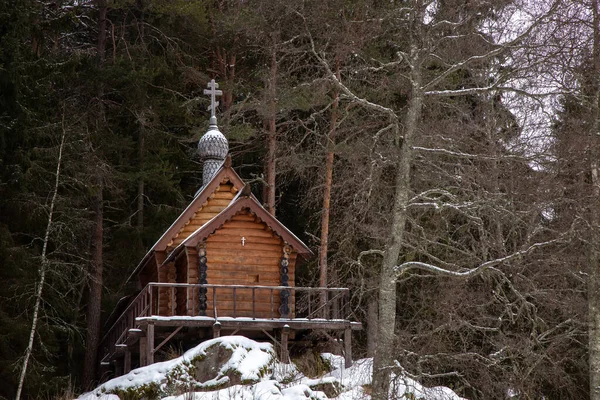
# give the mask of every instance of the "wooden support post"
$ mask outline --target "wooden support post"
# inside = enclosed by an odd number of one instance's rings
[[[146,355],[146,359],[147,365],[150,365],[154,363],[154,341],[155,337],[154,332],[154,324],[148,324],[147,329],[147,336]]]
[[[220,321],[219,323],[218,321],[213,324],[213,338],[216,338],[220,337],[221,327]]]
[[[145,337],[145,336],[140,338],[139,342],[140,346],[139,347],[140,353],[139,351],[140,363],[140,367],[148,366],[147,361],[147,350],[146,352],[147,346],[147,337]]]
[[[344,331],[344,345],[345,367],[348,368],[352,366],[352,357],[351,336],[351,328],[346,328]]]
[[[289,336],[290,328],[287,324],[282,328],[281,333],[281,362],[287,364],[291,363],[290,362],[289,354],[288,341]]]
[[[125,351],[124,358],[124,367],[123,372],[124,374],[128,374],[131,370],[131,352],[129,348],[128,347]]]
[[[115,376],[119,376],[123,375],[122,365],[121,364],[120,359],[119,361],[118,359],[114,361],[115,372]]]

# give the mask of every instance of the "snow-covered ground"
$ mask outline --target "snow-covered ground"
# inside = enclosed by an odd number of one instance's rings
[[[356,360],[350,368],[344,368],[344,358],[326,352],[320,356],[331,366],[331,372],[315,379],[307,378],[292,364],[283,364],[278,361],[272,345],[268,343],[259,343],[241,336],[227,336],[204,342],[175,359],[136,369],[125,375],[108,381],[91,392],[81,395],[78,400],[119,400],[140,398],[158,398],[166,400],[273,400],[328,399],[347,400],[370,399],[369,390],[372,371],[372,358]],[[439,400],[464,400],[447,387],[426,388],[410,378],[396,376],[390,392],[390,399]]]

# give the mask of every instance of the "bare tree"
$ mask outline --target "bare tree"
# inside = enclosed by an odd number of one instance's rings
[[[63,113],[61,139],[58,151],[57,164],[55,174],[55,182],[49,205],[47,224],[43,242],[42,252],[40,257],[39,278],[36,288],[32,322],[28,344],[24,357],[19,378],[18,388],[15,397],[16,400],[20,399],[24,384],[28,365],[33,349],[34,342],[37,331],[37,327],[43,295],[43,291],[47,275],[49,262],[47,257],[48,245],[53,225],[54,210],[58,192],[61,175],[61,168],[63,156],[63,150],[66,136],[64,116]]]
[[[407,99],[404,110],[376,101],[370,101],[340,81],[328,63],[326,55],[320,52],[311,37],[312,52],[326,71],[327,76],[337,85],[344,100],[358,104],[373,113],[385,117],[388,123],[379,132],[392,133],[395,156],[395,176],[393,184],[393,203],[391,212],[389,234],[384,249],[380,251],[382,259],[379,281],[379,309],[378,342],[374,360],[373,395],[375,399],[387,399],[390,373],[393,369],[396,311],[396,287],[400,275],[409,269],[418,268],[437,275],[464,277],[473,276],[493,266],[503,264],[529,254],[537,248],[557,243],[558,238],[535,243],[533,233],[517,248],[507,255],[495,258],[489,253],[477,267],[461,270],[458,265],[444,261],[431,253],[421,253],[422,257],[430,258],[432,262],[399,262],[409,242],[406,237],[408,226],[414,229],[410,210],[420,207],[460,210],[463,206],[443,201],[443,197],[450,192],[441,188],[414,195],[413,190],[413,174],[411,170],[416,161],[435,153],[443,153],[456,157],[476,158],[478,156],[439,148],[420,147],[424,137],[423,106],[435,97],[454,97],[501,93],[505,91],[519,91],[515,86],[505,85],[507,77],[500,73],[491,83],[479,78],[464,82],[459,88],[452,87],[451,80],[467,70],[473,76],[483,76],[486,65],[496,58],[509,53],[511,49],[522,44],[542,21],[556,9],[557,2],[550,5],[506,41],[499,45],[476,29],[481,13],[479,9],[460,8],[453,16],[454,20],[437,16],[438,3],[416,0],[408,6],[386,11],[393,15],[394,24],[402,21],[402,31],[408,44],[395,46],[396,60],[378,61],[374,66],[368,65],[362,69],[377,72],[403,71],[399,74],[407,80]],[[471,40],[470,49],[462,53],[453,51],[457,45]]]

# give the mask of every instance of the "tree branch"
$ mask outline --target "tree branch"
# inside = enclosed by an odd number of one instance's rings
[[[394,268],[398,276],[407,271],[415,269],[426,271],[437,275],[444,276],[462,278],[469,278],[480,274],[488,269],[527,255],[535,250],[559,243],[564,242],[564,236],[549,241],[536,243],[523,250],[511,254],[506,256],[485,262],[474,268],[461,272],[448,270],[428,263],[412,261],[403,263]]]
[[[422,87],[422,90],[425,91],[429,88],[434,87],[454,72],[473,62],[485,60],[501,54],[511,47],[517,44],[531,33],[535,27],[537,27],[542,20],[553,13],[557,8],[560,0],[555,0],[555,1],[548,11],[548,12],[538,18],[522,33],[514,39],[492,50],[485,54],[473,56],[461,62],[455,64],[451,66],[445,71],[429,82]]]
[[[390,115],[390,119],[398,126],[399,118],[393,109],[368,101],[367,99],[361,98],[356,95],[338,79],[336,75],[331,69],[326,60],[317,52],[313,38],[306,24],[306,20],[302,14],[298,13],[298,14],[304,21],[306,30],[310,43],[312,53],[319,62],[325,69],[329,78],[348,98],[362,105],[367,108]]]

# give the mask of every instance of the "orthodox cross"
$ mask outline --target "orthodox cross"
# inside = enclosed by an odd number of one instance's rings
[[[241,239],[242,246],[245,246],[245,243],[246,239],[247,238],[243,237]]]
[[[218,82],[217,84],[213,78],[207,85],[208,89],[204,89],[204,94],[206,95],[210,95],[211,97],[211,106],[210,104],[209,108],[211,111],[211,117],[215,117],[216,109],[220,102],[216,101],[216,96],[220,96],[224,93],[220,90],[217,90],[218,86],[219,88]]]

